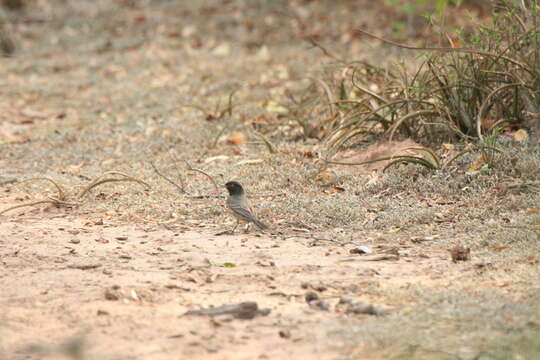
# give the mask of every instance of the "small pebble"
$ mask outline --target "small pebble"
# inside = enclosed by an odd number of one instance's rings
[[[291,335],[290,330],[286,329],[283,329],[279,331],[279,336],[282,338],[287,339],[291,337]]]

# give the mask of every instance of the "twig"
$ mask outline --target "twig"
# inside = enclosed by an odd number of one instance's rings
[[[174,186],[179,189],[181,193],[185,194],[189,194],[188,193],[185,189],[185,185],[184,184],[181,180],[182,186],[179,185],[175,182],[161,173],[157,168],[153,162],[149,162],[152,167],[156,173],[158,175]]]
[[[399,260],[399,255],[389,254],[377,254],[375,255],[369,256],[353,257],[349,257],[340,259],[339,262],[343,262],[362,261],[374,261],[395,260]]]
[[[310,247],[311,246],[318,241],[325,241],[334,243],[342,246],[347,244],[351,244],[355,246],[363,246],[351,240],[347,241],[340,241],[335,239],[327,238],[316,237],[312,234],[297,234],[299,235],[294,235],[286,237],[285,239],[296,238],[304,238],[314,240],[309,243]]]
[[[325,55],[343,64],[347,65],[349,63],[348,62],[344,60],[333,54],[324,47],[315,41],[312,37],[308,37],[306,40],[315,47],[320,49],[323,53]]]
[[[262,134],[259,132],[253,129],[252,128],[252,132],[262,140],[271,154],[273,154],[277,153],[276,147]]]
[[[204,175],[209,178],[214,185],[215,186],[216,192],[219,192],[219,188],[216,182],[213,177],[201,169],[193,168],[189,162],[184,160],[188,168],[188,170],[198,172]]]
[[[222,127],[218,133],[217,133],[212,142],[208,148],[210,149],[214,149],[216,147],[219,140],[222,135],[228,127],[227,125],[226,125]]]
[[[0,182],[0,186],[3,185],[5,185],[15,183],[18,181],[16,178],[8,178],[10,179],[1,180]]]
[[[189,198],[196,199],[202,199],[221,198],[225,198],[225,195],[214,195],[200,194],[198,195],[188,195]]]
[[[501,54],[495,54],[480,50],[465,48],[439,47],[418,47],[406,45],[398,43],[382,38],[364,30],[356,29],[356,32],[366,35],[384,42],[391,45],[411,50],[426,50],[446,52],[456,52],[476,54],[498,59],[499,58],[503,59],[509,62],[522,68],[530,73],[535,73],[530,69],[526,65],[506,56],[502,56]]]
[[[500,91],[505,89],[509,87],[513,87],[521,85],[521,83],[509,83],[511,84],[506,84],[499,87],[494,90],[490,93],[488,95],[482,103],[478,111],[478,113],[476,121],[476,126],[477,134],[480,140],[482,140],[483,136],[481,131],[482,125],[482,121],[486,107],[490,104],[490,101],[493,96]]]
[[[22,182],[27,182],[35,180],[45,180],[51,182],[56,188],[58,192],[58,195],[59,199],[64,200],[66,199],[66,197],[65,193],[60,185],[53,180],[49,178],[45,177],[39,177],[35,178],[32,178],[21,181]]]
[[[535,186],[540,185],[540,181],[534,181],[530,182],[518,183],[509,184],[508,183],[507,188],[515,188],[531,186]]]
[[[118,171],[107,171],[97,178],[81,191],[77,198],[81,198],[88,192],[93,188],[104,183],[111,182],[119,182],[123,181],[130,182],[135,182],[140,184],[144,186],[148,189],[151,189],[150,185],[145,182]],[[108,178],[100,180],[106,175],[120,175],[124,177],[123,179]]]
[[[40,200],[33,202],[24,204],[16,205],[0,211],[0,215],[1,215],[7,212],[15,209],[29,206],[33,206],[47,203],[58,206],[75,206],[79,204],[74,203],[70,203],[57,199],[51,197],[48,199]]]
[[[440,112],[436,110],[420,110],[415,112],[409,113],[403,117],[393,124],[389,130],[390,133],[389,140],[391,142],[393,138],[395,132],[399,127],[402,123],[411,118],[413,118],[420,115],[440,115]]]
[[[354,87],[355,87],[371,96],[376,99],[386,104],[388,103],[388,100],[364,87],[363,87],[359,85],[355,81],[355,76],[357,69],[358,68],[354,68],[351,77],[351,81]]]

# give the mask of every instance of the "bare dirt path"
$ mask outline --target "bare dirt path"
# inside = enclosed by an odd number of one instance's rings
[[[428,170],[409,164],[380,174],[365,168],[322,167],[317,157],[323,147],[316,130],[330,119],[326,99],[353,70],[338,60],[364,60],[371,64],[392,63],[403,53],[377,41],[354,35],[358,26],[389,37],[406,17],[384,2],[363,1],[81,1],[39,0],[17,14],[0,7],[17,47],[12,57],[0,58],[0,210],[59,195],[49,181],[25,181],[46,176],[64,187],[68,201],[80,205],[57,208],[44,204],[16,209],[0,215],[0,360],[253,359],[484,359],[533,359],[540,351],[540,244],[537,175],[540,153],[538,142],[516,143],[506,137],[500,168],[490,172],[468,172],[479,152],[462,157],[452,169]],[[271,232],[216,236],[234,221],[224,213],[224,200],[205,175],[190,168],[198,168],[220,180],[242,180],[262,220],[273,225]],[[188,316],[187,312],[255,301],[259,310],[252,319],[238,319],[235,314]],[[109,182],[76,197],[92,180],[113,169],[149,183]],[[459,244],[471,249],[471,260],[453,263],[448,250]],[[156,174],[150,162],[184,187],[181,192]],[[353,254],[351,240],[374,251],[371,255]],[[454,154],[441,147],[433,150],[446,159],[461,150],[457,143]],[[306,39],[316,39],[333,58]],[[377,86],[361,76],[363,87]]]
[[[29,344],[58,344],[78,338],[84,339],[86,357],[98,359],[164,359],[188,357],[194,359],[274,359],[296,356],[307,358],[334,358],[341,351],[339,338],[328,337],[329,333],[352,318],[376,316],[345,314],[347,304],[337,305],[341,296],[358,302],[374,304],[390,312],[401,307],[400,300],[380,296],[381,288],[418,285],[445,287],[461,273],[448,262],[448,253],[424,246],[395,246],[394,252],[402,254],[397,260],[365,261],[366,256],[348,254],[348,247],[338,247],[321,242],[314,246],[308,239],[246,234],[215,236],[219,229],[169,230],[162,227],[121,226],[105,223],[100,225],[86,217],[66,215],[54,213],[39,213],[2,221],[0,228],[2,297],[0,301],[2,329],[1,353],[11,359],[42,359],[43,353],[32,356],[27,352]],[[246,320],[230,316],[183,316],[187,311],[254,300],[261,309],[268,308],[271,313]],[[306,302],[305,294],[312,291],[330,306],[325,310]]]

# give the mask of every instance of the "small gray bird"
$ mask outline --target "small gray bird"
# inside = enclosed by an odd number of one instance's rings
[[[245,192],[241,184],[235,181],[230,181],[223,185],[228,191],[229,195],[226,203],[228,208],[230,209],[237,220],[237,223],[232,232],[234,232],[238,226],[241,221],[249,223],[254,223],[258,227],[263,230],[268,228],[268,226],[260,221],[255,217],[247,198],[246,197]]]

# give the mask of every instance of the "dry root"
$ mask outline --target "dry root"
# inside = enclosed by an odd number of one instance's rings
[[[79,202],[72,202],[68,201],[67,191],[62,186],[52,179],[45,177],[38,177],[25,180],[23,182],[42,180],[48,181],[54,185],[58,193],[57,197],[46,196],[46,198],[28,203],[16,205],[0,211],[0,215],[12,210],[24,207],[40,205],[41,204],[51,204],[57,207],[65,206],[66,207],[74,207],[82,204]],[[145,182],[118,171],[108,171],[95,179],[80,192],[76,199],[80,199],[93,188],[105,183],[112,182],[119,182],[124,181],[131,182],[135,182],[144,186],[148,189],[150,189],[150,185]],[[115,176],[113,175],[121,176],[121,178],[106,177],[109,176]]]

